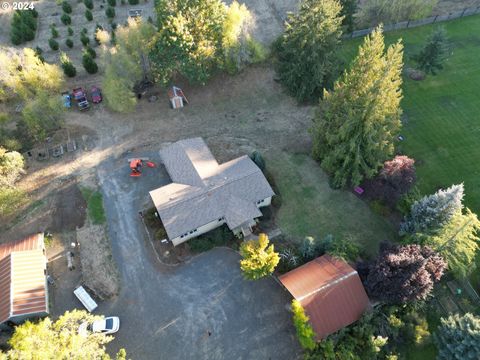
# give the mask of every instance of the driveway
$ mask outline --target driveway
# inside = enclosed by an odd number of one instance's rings
[[[148,191],[170,182],[163,168],[146,169],[141,178],[130,178],[126,158],[134,156],[130,154],[114,161],[108,161],[98,167],[99,180],[103,192],[113,253],[121,274],[121,292],[116,299],[100,304],[98,313],[120,316],[121,328],[110,348],[113,352],[124,346],[132,359],[196,359],[256,359],[294,359],[299,357],[300,351],[291,320],[291,315],[286,308],[291,298],[271,277],[255,282],[243,280],[238,265],[239,255],[230,249],[218,248],[195,257],[187,263],[174,267],[169,267],[158,262],[154,251],[146,237],[138,212],[148,203]],[[157,153],[149,154],[134,154],[140,156],[149,155],[154,161],[158,159]]]

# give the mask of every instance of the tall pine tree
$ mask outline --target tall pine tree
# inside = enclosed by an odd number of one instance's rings
[[[299,101],[316,101],[322,94],[324,88],[332,84],[337,68],[338,60],[335,51],[339,44],[342,32],[341,27],[343,17],[339,15],[342,9],[340,3],[336,0],[304,0],[301,5],[298,14],[289,16],[285,32],[277,43],[277,70],[280,80],[293,96]]]
[[[402,112],[400,106],[402,96],[401,87],[401,74],[403,63],[403,47],[400,41],[392,45],[385,51],[385,47],[382,27],[380,26],[367,36],[351,66],[335,83],[333,91],[325,91],[317,112],[311,132],[313,137],[313,156],[332,177],[332,184],[336,187],[343,187],[347,185],[357,185],[365,178],[372,178],[382,166],[384,161],[391,156],[394,150],[394,140],[401,127],[400,117]]]
[[[342,8],[341,15],[344,16],[343,23],[344,26],[346,31],[350,33],[354,30],[355,21],[354,16],[357,9],[357,0],[340,0],[340,1]]]

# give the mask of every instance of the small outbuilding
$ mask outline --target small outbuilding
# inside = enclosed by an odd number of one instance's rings
[[[369,306],[369,300],[358,274],[349,264],[339,259],[334,258],[328,255],[323,255],[281,276],[279,280],[295,299],[300,302],[309,318],[310,323],[317,336],[318,341],[358,320]]]
[[[45,253],[44,241],[44,237],[43,233],[39,233],[20,240],[3,244],[0,244],[0,326],[5,323],[10,322],[18,324],[27,319],[27,318],[45,316],[49,313],[48,298],[48,292],[46,267],[47,261]]]

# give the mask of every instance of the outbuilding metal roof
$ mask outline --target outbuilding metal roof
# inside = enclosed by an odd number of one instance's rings
[[[44,252],[43,234],[36,234],[21,240],[0,245],[0,324],[15,316],[48,312],[47,289],[45,272],[46,268],[46,258]]]
[[[202,138],[194,138],[179,141],[160,151],[160,156],[173,182],[149,193],[170,239],[173,239],[185,233],[219,219],[224,218],[229,228],[233,229],[261,215],[256,202],[275,195],[262,172],[248,156],[244,156],[219,165]]]
[[[345,262],[327,255],[323,255],[283,275],[279,279],[295,299],[299,301],[310,319],[311,324],[319,340],[358,320],[369,305],[369,300],[357,272]]]

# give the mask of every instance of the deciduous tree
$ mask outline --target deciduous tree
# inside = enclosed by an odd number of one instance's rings
[[[343,17],[339,15],[342,9],[340,3],[336,0],[303,0],[300,7],[298,14],[291,14],[287,21],[285,32],[277,42],[277,71],[280,80],[298,101],[316,101],[323,93],[324,88],[331,86],[336,74],[338,59],[336,55],[336,50],[339,45],[342,32],[341,27]]]
[[[434,335],[435,342],[438,350],[437,360],[451,360],[480,359],[480,318],[470,313],[464,315],[456,314],[451,315],[447,318],[442,318],[441,323]]]
[[[357,185],[365,178],[373,177],[386,159],[392,155],[394,148],[394,140],[401,126],[400,118],[401,114],[400,101],[402,97],[401,90],[401,79],[403,47],[400,42],[392,45],[385,51],[383,31],[380,26],[371,35],[367,36],[351,66],[336,82],[332,91],[325,91],[317,112],[311,132],[313,136],[313,156],[332,177],[332,184],[337,187],[349,185]]]
[[[12,348],[7,354],[8,360],[33,359],[70,359],[74,360],[87,359],[103,359],[107,360],[111,359],[105,349],[105,345],[113,340],[113,337],[99,333],[94,333],[87,336],[78,333],[78,328],[81,323],[85,321],[91,322],[101,317],[92,315],[84,311],[73,310],[72,312],[67,312],[54,322],[48,318],[39,321],[35,323],[29,321],[16,327],[13,335],[9,342]],[[123,356],[124,352],[118,354]]]
[[[4,148],[0,147],[0,188],[12,188],[16,182],[24,172],[24,167],[25,165],[23,156],[19,153],[15,151],[6,151]]]
[[[24,99],[28,100],[35,96],[37,92],[46,91],[54,93],[59,91],[63,87],[64,78],[61,69],[56,65],[49,64],[40,60],[36,55],[35,50],[26,47],[21,53],[14,50],[0,47],[0,101],[4,101],[12,98],[18,95]]]
[[[441,256],[428,247],[416,245],[396,246],[385,246],[384,244],[377,259],[370,267],[365,283],[369,295],[376,299],[390,303],[404,303],[415,300],[425,300],[428,295],[432,290],[434,282],[439,281],[443,274],[446,267],[446,263]]]
[[[259,235],[258,240],[249,240],[242,243],[240,247],[240,253],[243,258],[240,262],[240,266],[246,279],[255,280],[266,276],[272,273],[279,262],[280,259],[278,254],[274,250],[274,244],[269,244],[269,240],[267,235],[263,233]]]

